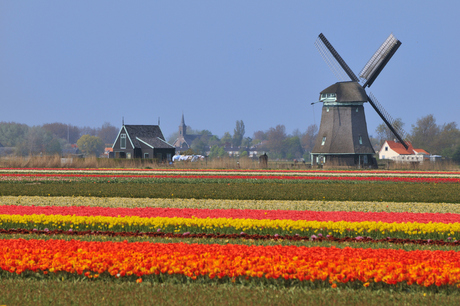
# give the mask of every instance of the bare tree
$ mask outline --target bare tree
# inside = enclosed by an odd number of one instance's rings
[[[105,122],[100,129],[97,130],[97,134],[96,136],[102,139],[102,141],[106,144],[113,144],[118,134],[119,130],[118,128],[112,125],[108,122]]]
[[[301,140],[301,144],[305,152],[311,152],[314,146],[315,142],[318,132],[318,127],[316,124],[312,124],[307,127],[306,133],[302,136]]]
[[[380,147],[384,142],[388,140],[392,140],[396,139],[396,136],[391,131],[385,123],[380,123],[377,127],[375,131],[376,132]],[[405,124],[402,120],[401,118],[398,118],[394,120],[393,125],[396,130],[401,129],[403,128]]]
[[[272,153],[279,154],[281,155],[284,148],[284,142],[287,136],[286,134],[285,127],[284,125],[278,125],[274,128],[270,128],[267,133],[267,147],[270,151]]]

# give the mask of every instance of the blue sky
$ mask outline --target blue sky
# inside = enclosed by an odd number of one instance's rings
[[[304,132],[309,124],[320,123],[321,105],[310,106],[311,102],[317,101],[320,91],[338,81],[316,50],[314,43],[319,33],[324,34],[356,74],[391,32],[403,43],[370,89],[380,102],[394,118],[402,118],[408,132],[418,119],[432,113],[440,124],[454,121],[459,123],[460,103],[457,92],[460,67],[460,1],[149,1],[1,1],[0,7],[0,121],[25,123],[29,125],[58,122],[81,126],[100,127],[105,121],[120,126],[123,115],[126,124],[157,124],[159,116],[165,137],[177,131],[183,111],[187,125],[195,129],[207,129],[220,137],[227,131],[233,134],[236,120],[244,120],[247,136],[252,136],[253,132],[284,124],[288,133],[298,129]],[[369,134],[373,134],[381,120],[368,103],[365,107]]]

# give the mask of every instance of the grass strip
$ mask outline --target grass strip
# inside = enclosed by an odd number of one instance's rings
[[[154,284],[146,282],[139,284],[134,283],[98,282],[84,282],[68,280],[63,281],[55,280],[8,279],[0,281],[0,303],[8,305],[132,305],[274,305],[385,305],[406,304],[429,305],[458,305],[460,301],[460,295],[455,293],[450,295],[418,292],[410,293],[389,292],[384,290],[374,291],[343,289],[330,289],[276,288],[256,286],[250,287],[231,285],[174,284],[172,283]]]
[[[6,182],[0,183],[0,196],[82,196],[105,197],[152,198],[179,198],[212,199],[257,200],[307,200],[340,201],[370,201],[411,202],[460,203],[460,184],[410,183],[390,183],[368,182],[353,183],[337,182],[316,182],[293,184],[278,183],[270,181],[262,183],[250,183],[244,182],[223,184],[207,182],[198,184],[185,182],[181,183],[105,183],[53,182],[30,184],[22,184]]]
[[[138,236],[132,236],[128,237],[122,236],[94,235],[78,236],[62,234],[49,235],[37,234],[0,234],[0,239],[23,239],[27,240],[34,239],[39,239],[44,241],[51,240],[60,239],[68,241],[74,240],[85,241],[89,241],[138,242],[165,243],[177,243],[181,242],[190,244],[194,243],[203,244],[216,244],[223,245],[230,244],[266,246],[295,246],[318,247],[330,247],[343,248],[347,247],[356,248],[389,249],[399,249],[407,251],[421,250],[460,251],[460,246],[453,244],[449,244],[439,245],[430,243],[430,244],[395,243],[391,240],[374,242],[352,240],[341,242],[326,240],[300,240],[272,239],[256,240],[248,237],[230,238],[226,239],[218,238],[200,238],[192,237],[188,238],[180,237],[160,237]]]
[[[432,245],[438,245],[454,247],[460,247],[460,240],[450,241],[423,239],[404,239],[398,238],[376,239],[365,237],[354,237],[336,238],[332,236],[326,237],[309,236],[275,235],[260,235],[256,234],[252,235],[244,234],[180,234],[157,232],[126,232],[104,231],[99,232],[87,231],[43,230],[35,230],[16,229],[6,230],[0,229],[0,234],[11,235],[19,234],[32,235],[42,235],[53,236],[57,235],[80,236],[98,236],[121,237],[141,237],[145,236],[154,238],[158,237],[162,238],[175,239],[179,238],[184,239],[221,239],[225,240],[232,239],[239,239],[243,238],[247,240],[277,240],[300,241],[306,241],[308,240],[321,242],[326,241],[332,241],[338,243],[348,243],[352,242],[365,243],[378,243],[401,244]]]

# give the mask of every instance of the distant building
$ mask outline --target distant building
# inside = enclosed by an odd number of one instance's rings
[[[401,143],[393,141],[385,141],[379,152],[379,159],[385,159],[392,160],[398,162],[418,162],[422,163],[425,160],[430,160],[430,154],[422,149],[413,149],[411,142],[406,142],[409,146],[407,150]]]
[[[116,158],[125,158],[129,159],[134,158],[140,158],[144,159],[155,158],[159,161],[171,161],[173,156],[175,155],[175,150],[174,146],[166,142],[162,132],[158,125],[125,125],[123,124],[112,147],[113,152],[109,153],[109,157]]]
[[[61,151],[62,156],[75,156],[81,154],[81,153],[77,145],[75,144],[71,144],[69,147],[62,149],[62,153]]]
[[[176,154],[180,154],[185,151],[191,148],[193,141],[203,136],[199,134],[187,134],[187,127],[185,123],[184,114],[182,114],[181,122],[179,126],[179,134],[177,139],[172,143],[176,150]],[[240,155],[240,151],[247,151],[249,157],[256,157],[258,153],[258,145],[248,148],[239,147],[233,146],[231,142],[228,142],[224,144],[218,144],[218,146],[223,148],[230,157],[237,157]],[[209,157],[211,148],[209,146],[205,148],[204,154],[208,155]],[[207,135],[210,139],[214,135],[209,134]]]
[[[112,153],[113,155],[113,148],[111,147],[106,147],[104,150],[104,154],[103,152],[102,157],[106,157],[107,159]]]
[[[182,114],[181,122],[179,126],[179,134],[177,138],[174,142],[173,145],[175,147],[176,151],[177,154],[181,154],[181,152],[185,151],[191,148],[191,146],[194,140],[199,138],[204,135],[196,134],[187,134],[187,127],[185,123],[184,116],[184,114]],[[208,135],[208,137],[212,137],[214,135]],[[206,151],[210,151],[208,147]]]

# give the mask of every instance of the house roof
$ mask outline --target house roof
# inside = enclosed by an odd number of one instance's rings
[[[410,155],[414,154],[413,148],[411,143],[407,141],[406,142],[407,146],[408,144],[408,149],[405,148],[401,143],[393,141],[387,140],[386,142],[389,148],[401,155]],[[382,150],[385,146],[382,146]]]
[[[157,125],[123,125],[131,141],[135,148],[140,148],[140,141],[152,147],[157,148],[174,148],[173,146],[166,142],[164,137],[159,126]]]
[[[430,155],[429,153],[422,149],[414,149],[415,152],[419,154]]]
[[[422,149],[414,149],[412,145],[409,141],[406,141],[407,146],[408,144],[408,149],[405,148],[401,143],[387,140],[386,142],[387,144],[392,150],[401,155],[403,155],[424,154],[429,155],[429,153]],[[381,150],[383,150],[385,146],[382,146]]]
[[[320,96],[321,100],[321,94],[328,93],[337,93],[337,102],[367,102],[367,95],[362,86],[357,82],[350,81],[348,82],[338,82],[332,85],[321,91]]]

